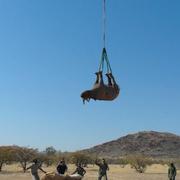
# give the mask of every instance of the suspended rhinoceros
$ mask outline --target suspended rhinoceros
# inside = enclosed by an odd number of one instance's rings
[[[106,74],[108,78],[108,85],[104,84],[103,79],[102,72],[98,72],[97,74],[96,72],[97,78],[94,86],[91,90],[87,90],[85,91],[81,94],[81,98],[82,98],[84,103],[86,102],[84,101],[89,101],[91,99],[97,100],[101,100],[112,101],[113,100],[119,95],[120,89],[115,80],[112,74]]]

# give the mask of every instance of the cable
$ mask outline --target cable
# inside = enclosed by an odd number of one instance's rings
[[[105,49],[106,39],[106,0],[103,0],[103,45]]]
[[[104,67],[104,61],[106,61],[107,71],[107,73],[112,73],[112,71],[109,60],[108,59],[108,58],[105,46],[106,44],[106,0],[103,0],[103,49],[100,63],[99,67],[99,71],[103,71]]]

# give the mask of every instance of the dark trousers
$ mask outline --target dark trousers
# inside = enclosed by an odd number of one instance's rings
[[[33,175],[32,173],[32,179],[35,180],[40,180],[38,173],[34,173]]]
[[[171,177],[171,178],[168,179],[170,180],[175,180],[175,177]]]
[[[102,180],[103,177],[105,179],[103,180],[108,180],[107,175],[108,174],[99,174],[98,180]]]

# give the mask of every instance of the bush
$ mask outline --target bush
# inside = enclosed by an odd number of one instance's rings
[[[33,160],[33,159],[37,157],[37,153],[38,153],[37,149],[29,148],[25,147],[21,147],[15,146],[13,148],[14,153],[13,151],[14,157],[16,162],[19,162],[22,168],[23,172],[27,171],[26,170],[27,164]]]
[[[0,149],[0,173],[2,170],[2,168],[4,164],[10,163],[10,161],[12,161],[11,147],[9,146],[1,146]]]
[[[93,163],[94,159],[93,160],[90,156],[80,152],[74,152],[76,153],[72,153],[71,156],[71,163],[76,164],[76,165],[80,163],[82,166],[86,167],[87,165],[88,164]]]
[[[130,167],[134,169],[139,173],[144,173],[147,167],[147,166],[152,164],[152,160],[151,160],[146,157],[142,155],[133,155],[135,156],[131,156],[127,157],[127,159],[128,163],[132,166]]]

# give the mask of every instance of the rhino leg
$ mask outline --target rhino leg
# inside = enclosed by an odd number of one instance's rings
[[[110,80],[112,80],[110,75],[109,74],[109,73],[106,74],[108,81],[108,86],[112,86],[112,81]]]
[[[96,74],[96,78],[95,85],[98,84],[104,84],[103,79],[102,71],[97,72],[94,74]]]
[[[117,84],[113,75],[111,74],[113,73],[110,73],[108,74],[112,81],[113,85],[116,85]]]

